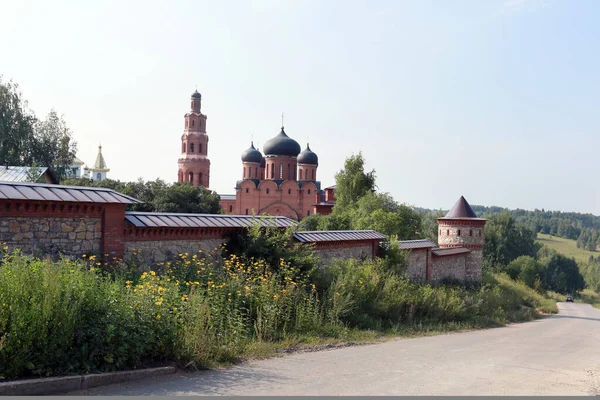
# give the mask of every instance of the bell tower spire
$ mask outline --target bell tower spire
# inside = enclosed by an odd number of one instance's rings
[[[190,100],[191,110],[184,117],[185,126],[183,135],[181,137],[181,155],[178,161],[178,182],[188,182],[196,186],[209,187],[210,167],[210,161],[208,157],[208,145],[209,139],[206,130],[206,124],[207,116],[201,113],[201,94],[196,90],[192,94]]]

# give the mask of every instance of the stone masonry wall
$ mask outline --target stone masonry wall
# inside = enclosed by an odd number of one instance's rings
[[[427,259],[430,249],[425,248],[423,249],[411,249],[409,255],[408,263],[408,267],[406,271],[406,275],[409,279],[422,282],[426,280],[426,275]]]
[[[204,239],[202,240],[174,240],[152,241],[125,242],[125,247],[124,258],[126,261],[135,260],[140,260],[145,263],[152,265],[174,259],[179,253],[196,253],[200,250],[207,252],[211,252],[226,242],[226,239]]]
[[[481,250],[472,251],[466,255],[466,280],[471,281],[481,281],[482,277],[483,254]]]
[[[466,279],[466,258],[467,254],[459,254],[457,255],[438,257],[440,256],[433,256],[431,266],[431,281],[436,282],[446,279],[453,279],[463,281]]]
[[[341,259],[345,260],[350,259],[371,259],[373,250],[371,245],[361,245],[363,246],[349,247],[342,247],[338,248],[334,247],[324,248],[315,247],[315,254],[319,260],[319,264],[325,265],[334,259]]]
[[[100,218],[59,218],[45,217],[41,218],[29,217],[1,217],[0,222],[0,242],[6,243],[10,250],[18,248],[24,253],[41,257],[50,256],[56,256],[61,253],[70,256],[80,256],[86,253],[99,254],[101,248],[102,228],[102,222]]]

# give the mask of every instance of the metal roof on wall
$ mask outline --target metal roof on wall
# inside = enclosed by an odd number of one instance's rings
[[[38,178],[49,169],[46,167],[38,167],[16,166],[9,166],[7,167],[0,167],[0,181],[5,182],[24,182],[28,177],[29,172],[35,168],[37,169],[36,174]]]
[[[250,215],[203,214],[158,213],[148,212],[125,212],[125,218],[128,222],[137,227],[182,228],[242,228],[251,226],[258,223],[264,226],[285,228],[297,224],[297,222],[287,217],[275,216],[270,216],[262,218]]]
[[[400,248],[403,249],[408,249],[429,248],[433,248],[437,246],[437,245],[430,241],[428,240],[423,239],[419,240],[408,240],[400,241]]]
[[[432,250],[432,254],[436,256],[448,256],[452,255],[465,254],[470,252],[470,250],[466,248],[462,247],[453,247],[451,248],[440,248],[434,249]]]
[[[67,186],[47,184],[0,182],[0,200],[4,199],[11,200],[26,200],[66,202],[105,203],[129,204],[142,203],[142,202],[132,197],[121,194],[111,189],[87,187]]]
[[[339,230],[341,231],[302,231],[294,234],[295,239],[301,242],[314,242],[337,241],[368,240],[380,240],[385,239],[385,236],[373,230],[349,230],[345,231]]]

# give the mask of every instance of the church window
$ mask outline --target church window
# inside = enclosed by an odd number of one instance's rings
[[[302,170],[300,168],[299,173],[299,177],[301,181],[303,178]]]
[[[283,179],[283,165],[284,164],[280,163],[279,174],[279,179]]]
[[[97,180],[100,181],[101,179],[101,173],[97,173]]]
[[[315,180],[315,171],[313,168],[312,173],[312,179]]]
[[[305,175],[307,181],[309,178],[308,169],[305,169]]]
[[[442,232],[440,228],[439,233],[439,235],[442,235]]]
[[[243,177],[245,180],[246,176],[246,169],[244,166],[243,171]]]
[[[310,210],[307,210],[307,216],[311,215],[310,214]]]
[[[203,145],[201,144],[199,144],[199,153],[202,153]]]
[[[308,194],[310,195],[311,194],[311,190],[309,188],[308,190]]]
[[[291,166],[292,165],[288,164],[288,175],[287,173],[288,177],[287,178],[288,180],[291,179]]]
[[[185,127],[188,128],[189,121],[187,119],[185,122]]]
[[[288,189],[288,194],[291,194],[292,192],[292,190],[290,189]]]
[[[274,164],[271,164],[271,179],[274,179]]]
[[[249,214],[249,210],[247,209],[245,209],[245,214],[248,215]]]
[[[266,190],[266,194],[269,194],[270,193],[270,189],[268,187]]]
[[[193,172],[189,172],[189,182],[193,183],[193,181],[194,173]]]
[[[184,142],[182,145],[182,153],[185,153],[186,151],[186,145]]]
[[[202,185],[203,185],[203,174],[201,173],[199,173],[199,184]]]
[[[192,119],[192,127],[194,127],[195,123],[194,119],[193,121]]]
[[[247,193],[249,193],[249,188],[246,188],[245,191]]]
[[[191,143],[190,146],[190,152],[193,153],[194,153],[195,148],[194,143]]]
[[[229,207],[229,212],[232,212],[233,211],[233,207],[231,204]]]

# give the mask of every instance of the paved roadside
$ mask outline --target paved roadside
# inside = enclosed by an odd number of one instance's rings
[[[559,303],[560,314],[545,319],[494,329],[411,339],[403,339],[374,345],[344,348],[330,351],[297,354],[285,357],[251,362],[223,370],[176,374],[147,381],[115,385],[68,394],[83,395],[364,395],[600,395],[600,311],[585,304]]]

